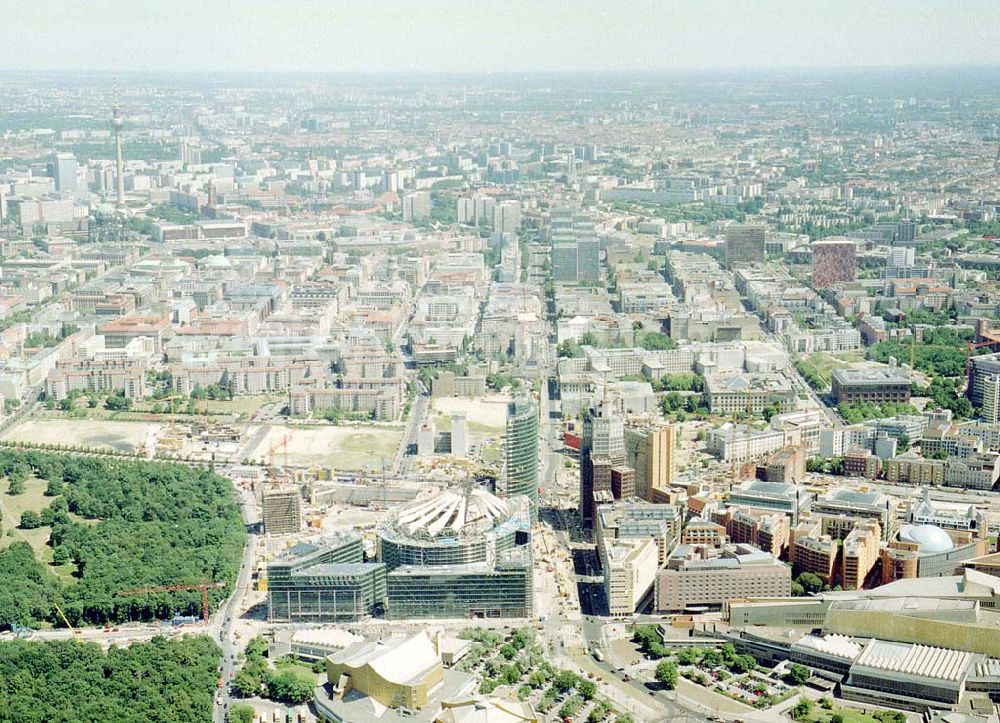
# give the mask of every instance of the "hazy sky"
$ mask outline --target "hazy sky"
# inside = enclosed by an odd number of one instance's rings
[[[0,36],[0,70],[109,70],[115,57],[120,71],[213,71],[252,70],[344,72],[433,71],[461,72],[631,70],[912,65],[992,65],[1000,63],[1000,0],[115,0],[4,0]]]

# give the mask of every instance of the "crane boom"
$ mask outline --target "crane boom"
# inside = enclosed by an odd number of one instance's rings
[[[203,578],[200,584],[178,584],[148,587],[125,590],[118,593],[119,596],[126,596],[150,594],[160,592],[186,591],[195,590],[201,590],[201,596],[202,618],[203,622],[208,622],[209,616],[208,588],[225,588],[225,581],[209,582]]]
[[[267,453],[268,462],[269,466],[274,466],[274,453],[279,449],[283,449],[283,456],[284,466],[288,467],[288,444],[292,437],[290,433],[285,433],[283,437],[270,448]]]
[[[53,602],[53,605],[64,623],[74,636],[77,637],[81,634],[79,630],[75,629],[69,622],[62,609],[57,603]]]

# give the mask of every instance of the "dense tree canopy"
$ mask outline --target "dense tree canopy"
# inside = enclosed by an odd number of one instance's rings
[[[0,723],[69,723],[79,721],[114,721],[118,723],[185,723],[210,722],[212,717],[212,705],[221,654],[214,642],[206,636],[186,636],[178,641],[158,637],[147,643],[135,643],[126,648],[112,648],[105,654],[97,644],[72,641],[31,642],[20,640],[0,643]]]
[[[911,405],[902,403],[889,403],[857,402],[849,404],[843,402],[838,405],[837,411],[847,424],[857,424],[872,419],[880,419],[897,416],[919,416],[919,411]]]
[[[678,669],[677,665],[674,661],[665,660],[657,664],[655,671],[655,679],[669,689],[673,689],[676,685],[678,677]]]
[[[229,482],[208,470],[169,464],[83,458],[32,451],[0,450],[0,477],[24,465],[38,478],[63,481],[62,492],[41,515],[42,525],[51,524],[49,544],[74,564],[76,581],[64,584],[35,559],[30,546],[19,542],[0,552],[0,628],[14,622],[30,626],[45,620],[60,625],[53,603],[59,603],[72,624],[98,624],[169,617],[172,613],[197,614],[200,610],[200,590],[123,596],[123,590],[174,584],[197,584],[203,578],[227,583],[225,588],[210,591],[214,603],[226,597],[234,580],[247,534]]]
[[[971,330],[948,327],[940,327],[924,331],[922,342],[912,346],[915,368],[936,377],[958,377],[965,373],[966,344],[973,334]],[[899,361],[908,363],[911,355],[911,344],[897,341],[885,341],[874,344],[869,350],[868,357],[876,361],[887,362],[891,356]],[[984,349],[974,352],[977,354],[989,352]]]

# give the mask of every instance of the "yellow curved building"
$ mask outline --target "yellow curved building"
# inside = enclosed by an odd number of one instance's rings
[[[423,631],[406,639],[359,643],[327,658],[327,677],[331,687],[339,697],[343,697],[353,690],[370,697],[386,707],[402,707],[419,710],[427,705],[429,692],[443,681],[444,669],[434,642]]]

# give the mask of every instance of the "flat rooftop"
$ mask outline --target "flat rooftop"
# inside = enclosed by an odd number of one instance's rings
[[[852,385],[888,383],[910,384],[909,374],[902,369],[889,367],[881,367],[879,368],[847,369],[837,369],[832,372],[832,379],[840,385]]]

